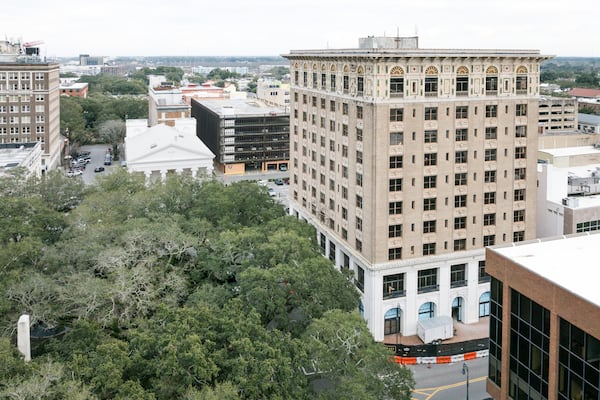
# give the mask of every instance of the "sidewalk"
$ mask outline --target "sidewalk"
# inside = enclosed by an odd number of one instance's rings
[[[477,323],[469,324],[462,324],[464,323],[454,321],[455,336],[442,342],[444,344],[456,343],[476,339],[480,339],[489,337],[489,317],[481,317]],[[384,336],[384,344],[394,344],[399,343],[405,345],[420,345],[424,343],[422,341],[417,335],[407,336],[393,334]]]

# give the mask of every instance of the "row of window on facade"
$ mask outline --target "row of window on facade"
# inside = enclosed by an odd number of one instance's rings
[[[401,260],[403,257],[403,248],[401,247],[388,248],[388,261]],[[436,241],[431,243],[423,243],[421,255],[424,256],[433,255],[437,254],[437,245]],[[460,251],[467,250],[467,238],[462,238],[460,239],[454,239],[452,244],[453,246],[452,251]],[[484,247],[496,245],[496,234],[490,234],[482,236],[482,244]],[[517,231],[513,233],[512,242],[517,242],[525,240],[525,231]],[[358,251],[362,251],[362,245],[358,238],[355,247]],[[475,237],[471,238],[473,248],[477,246],[477,241]],[[410,249],[411,255],[415,255],[415,246],[411,244]],[[448,242],[444,240],[443,247],[444,250],[449,250]],[[508,238],[505,232],[502,237],[502,242],[507,242]]]
[[[424,79],[410,79],[410,93],[416,94],[418,90],[417,85],[423,90],[425,96],[437,96],[439,87],[438,69],[434,66],[426,67]],[[312,71],[311,87],[315,89],[327,90],[336,92],[339,78],[335,71],[335,66],[331,66],[329,75],[325,70],[323,65],[321,73]],[[402,97],[405,93],[405,73],[402,67],[393,67],[390,72],[388,85],[390,97]],[[469,75],[469,70],[465,66],[457,68],[455,77],[453,77],[456,96],[465,96],[469,94],[469,87],[474,85],[473,79]],[[499,85],[498,71],[496,67],[487,67],[484,86],[486,94],[494,95],[498,93]],[[516,75],[512,78],[517,94],[523,94],[527,92],[529,78],[527,68],[522,65],[516,69]],[[302,71],[302,80],[300,80],[300,72],[295,67],[293,83],[309,88],[309,71]],[[358,67],[356,79],[356,94],[360,96],[364,91],[364,71],[363,67]],[[342,89],[344,93],[349,93],[350,87],[350,80],[349,71],[346,65],[341,76]],[[509,91],[510,79],[504,78],[504,93]],[[316,70],[316,65],[313,65],[313,70]]]
[[[490,337],[488,378],[497,385],[501,385],[501,362],[507,363],[509,367],[508,391],[511,398],[549,398],[549,377],[551,369],[558,369],[558,400],[578,399],[598,399],[600,391],[600,340],[579,328],[563,318],[559,318],[558,331],[558,341],[557,368],[550,366],[550,348],[551,332],[550,311],[516,290],[510,288],[510,321],[503,321],[503,283],[493,278],[491,282],[490,313]],[[502,328],[504,324],[509,324],[509,343],[503,343]],[[509,360],[502,360],[502,346],[509,347]]]
[[[8,102],[15,103],[15,102],[28,103],[30,102],[32,97],[33,97],[36,102],[44,102],[45,100],[45,95],[37,94],[35,96],[25,95],[0,95],[0,103],[4,103]]]
[[[404,108],[395,108],[391,107],[389,112],[390,122],[399,122],[404,121]],[[465,119],[469,118],[469,106],[465,105],[456,105],[454,111],[454,117],[457,119]],[[438,120],[438,107],[425,107],[423,116],[424,120]],[[485,118],[496,118],[498,115],[498,104],[490,104],[485,106]],[[515,104],[515,116],[520,117],[527,116],[527,104]],[[478,115],[478,107],[476,106],[472,107],[473,115]],[[445,107],[445,115],[449,117],[450,115],[450,107]],[[509,106],[505,104],[504,111],[505,115],[509,113]],[[412,118],[416,118],[416,109],[412,108]]]
[[[13,135],[24,134],[28,134],[32,132],[32,130],[30,126],[21,126],[20,128],[17,126],[5,127],[1,127],[0,125],[0,135],[6,135],[10,134]],[[45,127],[43,126],[36,126],[35,129],[35,133],[45,133]]]
[[[0,81],[4,81],[7,80],[11,81],[18,80],[30,80],[32,77],[32,73],[28,72],[0,72]],[[33,73],[34,80],[44,80],[46,73]]]

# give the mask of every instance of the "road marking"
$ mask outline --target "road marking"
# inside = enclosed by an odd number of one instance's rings
[[[413,394],[421,395],[426,397],[420,398],[412,397],[412,400],[431,400],[435,395],[444,390],[458,387],[466,385],[466,381],[461,381],[463,382],[459,382],[442,386],[429,388],[422,388],[413,390]],[[469,380],[469,383],[479,382],[487,379],[487,376],[483,376],[475,378]]]

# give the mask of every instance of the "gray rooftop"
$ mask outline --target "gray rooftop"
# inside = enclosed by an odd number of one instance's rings
[[[578,115],[578,119],[579,123],[589,124],[592,125],[600,125],[600,116],[591,114],[579,113]]]
[[[216,99],[212,100],[202,99],[193,99],[193,101],[197,102],[211,110],[213,112],[221,116],[285,116],[289,115],[283,108],[270,106],[255,98],[247,98],[245,99]]]

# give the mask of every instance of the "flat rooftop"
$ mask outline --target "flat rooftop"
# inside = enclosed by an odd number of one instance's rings
[[[543,278],[588,301],[600,307],[600,292],[596,281],[593,277],[597,276],[597,267],[600,245],[600,232],[591,234],[586,233],[527,242],[520,244],[514,244],[503,247],[492,247],[491,250],[509,259]]]
[[[419,58],[428,57],[438,57],[442,56],[449,57],[505,57],[532,58],[540,60],[554,58],[550,55],[541,55],[540,50],[496,49],[424,49],[366,48],[350,48],[346,49],[331,49],[309,50],[292,50],[287,54],[281,55],[286,58],[292,58],[308,56],[328,57],[351,56],[371,57],[375,58],[386,57],[415,57]]]
[[[255,98],[248,98],[244,99],[192,99],[201,104],[217,114],[224,116],[230,115],[233,116],[262,116],[269,115],[285,116],[290,115],[283,108],[270,106]]]
[[[560,157],[581,155],[592,154],[600,154],[600,149],[595,148],[592,146],[578,146],[574,147],[553,148],[549,149],[540,149],[537,151],[549,154],[555,157]]]
[[[20,165],[26,158],[30,156],[37,143],[20,143],[0,144],[0,169],[16,167]]]

